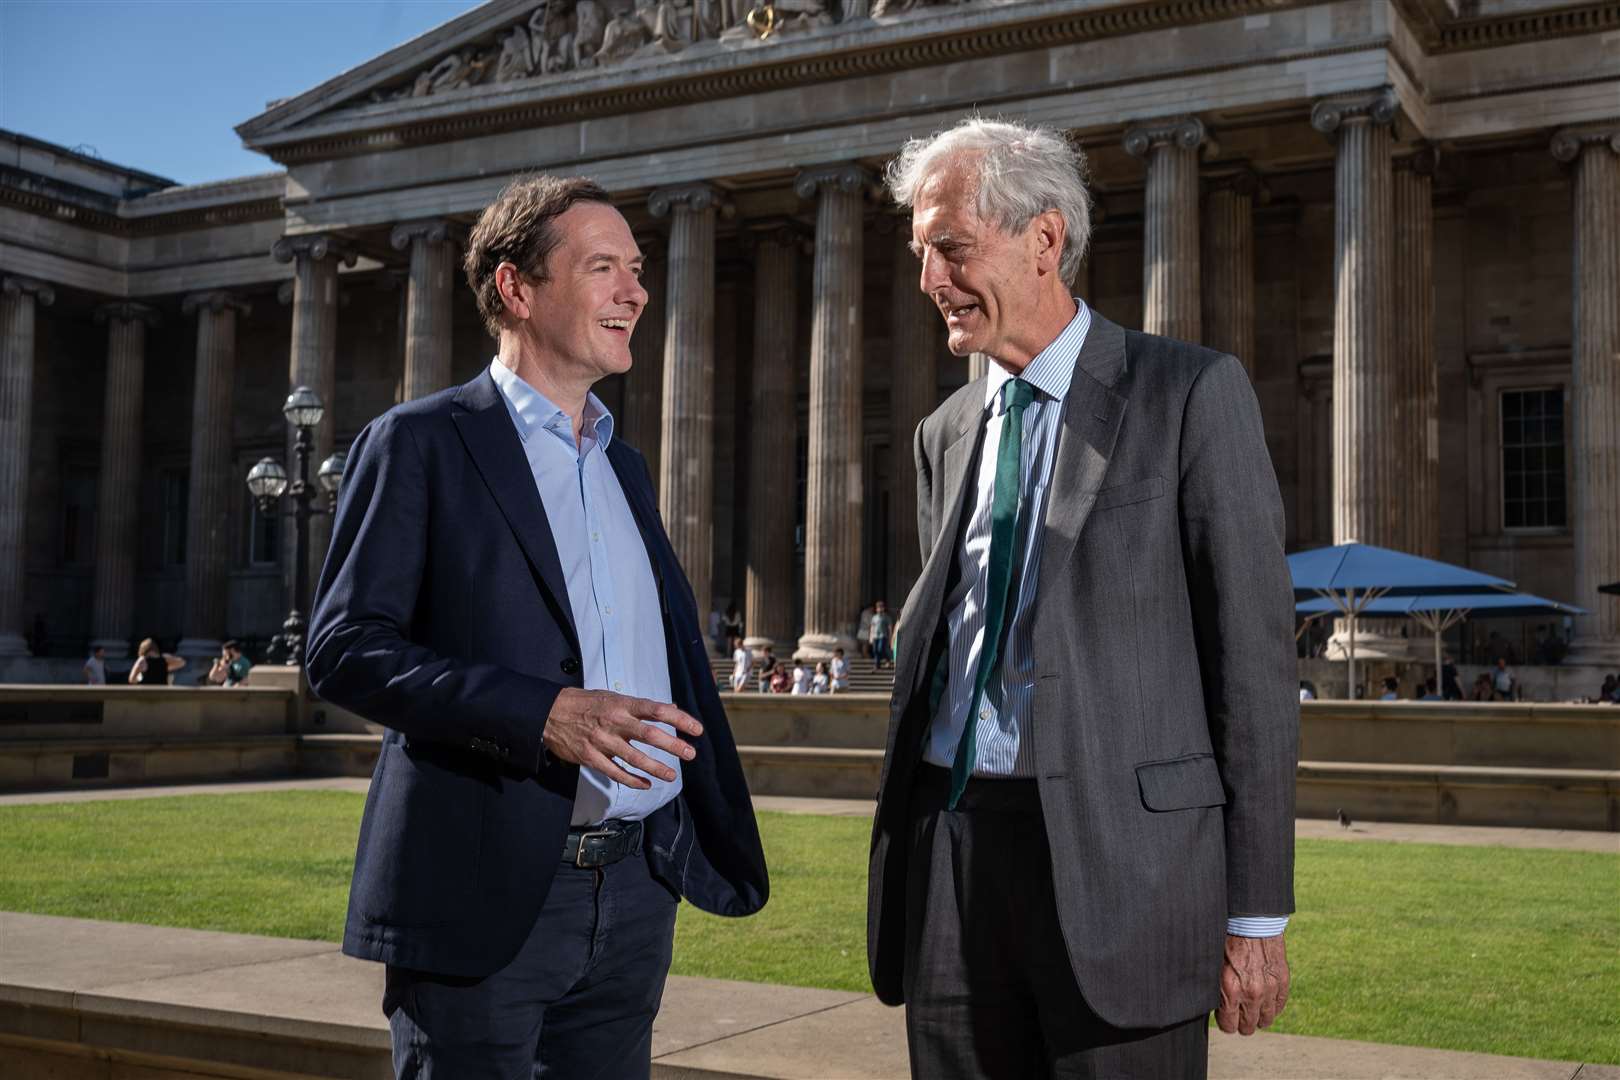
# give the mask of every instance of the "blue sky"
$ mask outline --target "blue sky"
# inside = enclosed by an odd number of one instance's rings
[[[49,0],[0,0],[0,127],[71,147],[91,146],[102,159],[191,183],[267,171],[277,167],[268,158],[243,149],[233,127],[262,111],[268,101],[298,94],[471,8],[474,0]]]

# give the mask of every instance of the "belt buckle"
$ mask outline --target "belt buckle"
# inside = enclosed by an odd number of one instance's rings
[[[594,864],[588,865],[584,860],[587,848],[587,842],[593,839],[600,838],[610,840],[618,834],[614,831],[604,830],[594,830],[580,833],[579,844],[576,854],[575,862],[576,868],[591,868]]]

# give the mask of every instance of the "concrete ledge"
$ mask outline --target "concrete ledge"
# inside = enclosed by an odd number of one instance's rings
[[[293,775],[298,769],[298,739],[291,735],[236,735],[145,738],[0,739],[0,791],[75,788],[163,781],[226,779]]]
[[[759,746],[747,745],[738,748],[751,793],[758,795],[787,795],[817,797],[875,799],[881,776],[884,754],[882,749]]]
[[[1297,771],[1296,812],[1299,817],[1333,817],[1341,809],[1355,819],[1450,824],[1620,831],[1620,771],[1417,765],[1375,763],[1302,761]]]
[[[1531,703],[1347,702],[1326,701],[1302,703],[1300,721],[1300,755],[1305,760],[1578,769],[1620,769],[1620,708],[1609,706]]]
[[[290,733],[295,710],[295,693],[288,689],[246,686],[238,688],[16,685],[0,685],[0,740],[42,738],[266,734]]]
[[[391,1075],[387,1024],[380,1010],[383,967],[342,956],[331,944],[0,912],[6,963],[0,971],[0,1076],[60,1080],[296,1080],[384,1080]],[[882,1006],[868,994],[672,976],[653,1033],[653,1077],[662,1080],[896,1080],[908,1075],[902,1011]],[[1272,1034],[1245,1039],[1211,1033],[1210,1074],[1214,1080],[1381,1080],[1392,1077],[1474,1080],[1620,1080],[1620,1068]]]

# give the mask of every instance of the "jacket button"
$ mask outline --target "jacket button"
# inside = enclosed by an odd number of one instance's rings
[[[565,674],[572,675],[578,674],[581,669],[580,661],[574,657],[566,657],[561,662],[561,669]]]

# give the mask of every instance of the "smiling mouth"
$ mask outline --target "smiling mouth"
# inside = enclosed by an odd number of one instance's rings
[[[617,319],[598,319],[598,325],[610,332],[629,335],[632,323],[630,319]]]
[[[965,304],[967,305],[950,306],[943,309],[948,323],[954,323],[962,321],[970,317],[979,310],[977,304]]]

